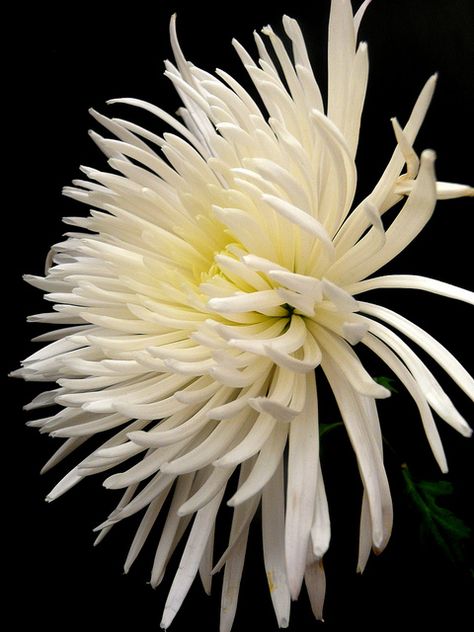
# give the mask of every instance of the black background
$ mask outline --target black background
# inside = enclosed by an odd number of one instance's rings
[[[118,3],[44,3],[33,9],[19,6],[4,18],[4,75],[11,85],[4,94],[3,138],[13,141],[5,150],[3,216],[3,270],[8,286],[3,300],[4,328],[3,375],[33,350],[29,338],[38,332],[33,325],[24,325],[25,315],[45,310],[39,293],[20,282],[22,272],[40,274],[46,252],[64,230],[59,218],[87,210],[61,197],[60,188],[78,176],[78,164],[104,167],[104,161],[85,132],[92,123],[86,109],[92,106],[106,113],[105,99],[129,95],[151,101],[172,112],[180,106],[171,86],[162,75],[162,60],[171,56],[167,31],[170,14],[178,10],[180,40],[188,58],[210,71],[219,66],[247,81],[229,41],[234,36],[252,50],[251,30],[270,23],[278,30],[283,12],[300,19],[317,72],[323,83],[328,1],[277,3],[226,3],[132,2],[121,8]],[[53,441],[23,426],[28,417],[20,408],[37,390],[11,379],[4,386],[4,555],[10,563],[6,575],[12,595],[22,605],[14,607],[14,629],[33,625],[54,631],[68,629],[157,629],[173,572],[155,592],[146,583],[154,546],[148,546],[127,577],[122,574],[122,564],[137,521],[116,527],[99,548],[93,550],[91,529],[105,517],[117,501],[115,493],[102,489],[98,479],[88,480],[50,506],[41,500],[74,460],[40,478],[37,471],[53,450]],[[327,558],[328,590],[325,627],[345,630],[351,625],[428,625],[448,623],[453,631],[472,623],[473,582],[467,567],[453,568],[432,545],[421,543],[415,518],[404,495],[398,466],[405,459],[419,478],[441,479],[425,444],[415,409],[402,394],[380,404],[384,432],[399,454],[386,456],[395,499],[395,532],[384,555],[371,559],[363,577],[355,574],[360,489],[353,457],[342,432],[327,439],[323,454],[333,527],[333,539]],[[374,0],[366,15],[360,35],[369,42],[371,73],[359,158],[360,196],[371,188],[383,169],[394,145],[389,118],[395,114],[403,125],[422,85],[434,70],[440,73],[436,96],[416,145],[418,151],[430,146],[438,152],[438,179],[472,183],[474,10],[470,0]],[[393,271],[424,274],[472,289],[473,205],[468,199],[440,203],[430,225],[389,269]],[[381,299],[429,330],[473,371],[470,307],[439,298],[401,292]],[[234,630],[276,630],[262,566],[258,526],[255,520]],[[445,502],[472,525],[472,444],[444,426],[441,428],[456,493]],[[218,629],[219,577],[208,599],[196,581],[172,629]],[[305,595],[293,606],[290,631],[316,629]],[[473,410],[465,396],[444,378],[442,382],[469,420]],[[334,421],[332,410],[321,421]]]

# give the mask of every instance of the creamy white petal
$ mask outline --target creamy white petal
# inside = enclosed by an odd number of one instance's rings
[[[430,335],[422,329],[405,318],[389,309],[379,306],[370,304],[365,302],[360,302],[360,308],[362,312],[376,317],[393,326],[412,340],[427,352],[452,378],[467,395],[474,401],[474,380],[454,356],[442,345]]]
[[[234,468],[215,468],[206,481],[184,504],[180,506],[177,513],[180,517],[197,511],[203,507],[213,499],[225,486],[234,471]]]
[[[385,521],[386,514],[391,512],[391,498],[380,453],[375,444],[375,439],[368,429],[356,394],[341,372],[339,367],[328,357],[323,357],[322,367],[329,381],[337,402],[357,458],[361,475],[368,497],[371,517],[373,544],[377,549],[381,549],[388,538],[391,525]]]
[[[319,450],[319,441],[317,399],[315,376],[306,375],[307,393],[305,407],[301,414],[294,419],[290,427],[288,465],[287,502],[285,525],[285,551],[290,592],[293,599],[298,597],[305,572],[306,558],[313,518],[317,479],[317,466]]]
[[[225,564],[221,601],[220,622],[220,632],[230,632],[235,617],[242,573],[245,559],[245,553],[247,544],[250,521],[257,507],[257,503],[252,503],[252,509],[250,513],[246,514],[242,512],[242,508],[234,512],[228,548],[212,572],[214,573]],[[248,474],[248,470],[252,463],[246,463],[241,468],[239,478],[239,485]]]
[[[152,528],[165,501],[171,485],[166,489],[150,503],[143,517],[132,543],[124,565],[124,572],[127,573],[140,552]]]
[[[364,344],[374,351],[380,357],[381,357],[407,389],[417,405],[422,420],[426,435],[432,449],[434,455],[442,471],[446,473],[448,469],[446,458],[439,434],[425,395],[417,382],[405,366],[389,348],[384,343],[370,334],[364,341]]]
[[[370,511],[367,492],[364,490],[363,494],[360,519],[359,532],[359,545],[357,567],[357,573],[363,573],[369,558],[372,546],[372,542],[373,538]]]
[[[364,280],[353,284],[345,289],[350,293],[355,295],[375,289],[389,289],[389,288],[422,290],[450,298],[458,300],[474,305],[474,292],[440,281],[426,277],[415,275],[401,275],[388,275]]]
[[[402,339],[388,328],[381,324],[371,320],[367,319],[369,326],[369,331],[382,340],[404,361],[407,367],[413,375],[421,388],[429,404],[439,415],[443,419],[459,432],[465,436],[470,437],[473,432],[465,420],[457,410],[445,392],[441,387],[431,372],[426,366]]]
[[[313,556],[319,561],[324,555],[329,547],[331,532],[329,512],[328,504],[321,467],[320,463],[317,478],[317,483],[313,522],[311,530],[311,541]]]
[[[261,491],[266,489],[267,484],[272,478],[281,463],[288,436],[288,429],[285,425],[279,424],[275,428],[269,438],[260,451],[256,461],[248,477],[239,487],[237,491],[226,503],[230,506],[236,506],[254,496]]]
[[[352,10],[349,0],[336,0],[331,3],[328,43],[328,116],[343,133],[345,132],[344,125],[346,110],[350,105],[348,98],[348,89],[350,82],[350,76],[355,49],[355,33]]]
[[[324,328],[312,323],[310,329],[318,340],[323,350],[322,361],[326,357],[330,357],[337,365],[344,375],[347,380],[355,389],[358,392],[365,395],[384,399],[390,396],[390,392],[384,387],[376,383],[370,376],[364,368],[360,361],[349,345],[342,339],[334,335]]]
[[[220,571],[229,558],[242,535],[249,526],[260,503],[260,495],[256,495],[247,501],[234,507],[228,546],[215,566],[212,572],[214,574]],[[240,468],[239,485],[247,478],[255,462],[255,458],[251,458],[243,463]]]
[[[283,461],[281,458],[276,469],[273,473],[268,483],[263,490],[262,501],[262,532],[265,569],[271,597],[275,613],[279,627],[286,628],[289,623],[291,601],[286,569],[285,548],[285,495],[284,482]]]
[[[161,580],[167,562],[173,549],[173,544],[177,539],[178,528],[191,519],[191,516],[182,519],[178,514],[177,510],[187,498],[194,480],[195,475],[193,473],[181,476],[178,478],[167,517],[163,527],[155,555],[150,582],[153,587],[157,586]]]
[[[364,210],[367,201],[371,202],[376,208],[386,210],[399,200],[399,195],[390,204],[385,203],[392,192],[403,165],[403,155],[398,145],[380,179],[371,194],[356,207],[342,227],[335,239],[337,250],[344,253],[355,244],[368,226]],[[409,142],[413,143],[422,124],[434,93],[437,79],[437,75],[433,75],[425,84],[417,100],[407,123],[403,130]]]
[[[340,266],[337,272],[333,269],[331,278],[336,278],[344,285],[368,276],[387,263],[402,251],[418,234],[424,227],[431,217],[436,203],[436,180],[434,171],[435,153],[427,150],[422,153],[420,170],[414,187],[403,208],[392,223],[386,232],[386,241],[383,247],[369,259],[353,267],[350,256],[345,258],[344,266]]]
[[[225,564],[225,568],[222,587],[222,591],[220,615],[220,623],[219,632],[230,632],[233,624],[236,612],[240,586],[244,563],[247,544],[249,527],[247,525],[231,552]]]
[[[165,606],[160,626],[164,629],[168,628],[180,608],[185,597],[197,573],[202,556],[215,521],[216,514],[224,493],[223,488],[212,501],[198,512],[194,521],[180,564],[169,593]]]
[[[312,610],[315,617],[318,621],[323,621],[323,607],[326,589],[326,578],[322,560],[314,560],[307,564],[305,572],[305,583],[308,593]]]
[[[237,465],[253,456],[260,451],[262,447],[268,439],[274,429],[277,422],[270,414],[262,413],[257,417],[248,433],[237,446],[215,461],[213,465],[217,467],[229,467],[233,465]]]

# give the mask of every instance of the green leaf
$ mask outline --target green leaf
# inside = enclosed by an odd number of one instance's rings
[[[407,465],[403,463],[402,472],[408,495],[421,519],[421,535],[431,539],[443,552],[447,558],[454,564],[462,564],[464,560],[463,546],[465,541],[469,539],[471,531],[467,525],[448,508],[439,504],[439,499],[453,494],[453,485],[448,481],[415,481]]]
[[[333,423],[319,424],[319,434],[320,440],[328,433],[333,430],[344,425],[343,422],[335,422]]]
[[[376,382],[389,390],[389,391],[397,394],[399,392],[395,387],[393,384],[397,382],[396,381],[395,379],[384,376],[379,376],[373,378],[375,382]]]

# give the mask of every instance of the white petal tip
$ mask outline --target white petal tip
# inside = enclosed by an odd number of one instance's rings
[[[106,489],[119,489],[118,483],[115,479],[114,476],[116,475],[113,475],[105,480],[102,484]]]
[[[391,392],[390,390],[375,382],[376,386],[371,388],[370,391],[371,389],[370,395],[377,399],[386,399],[390,397],[391,397]]]
[[[160,624],[160,626],[163,630],[167,630],[168,628],[171,624],[176,614],[176,612],[167,608],[165,608],[165,609],[162,620]]]
[[[460,431],[463,436],[467,438],[468,438],[472,437],[473,431],[471,427],[466,424],[466,425],[461,427]]]
[[[432,164],[435,162],[436,158],[436,154],[435,150],[427,149],[422,152],[421,156],[422,160],[424,160],[431,163]]]

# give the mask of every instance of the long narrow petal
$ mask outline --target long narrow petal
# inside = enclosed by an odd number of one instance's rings
[[[366,320],[369,326],[369,331],[389,346],[403,361],[418,383],[431,407],[438,413],[438,415],[464,436],[471,437],[472,431],[466,421],[456,409],[452,402],[428,368],[404,341],[389,328],[368,318]]]
[[[216,564],[212,572],[214,574],[220,571],[232,553],[241,536],[248,527],[256,512],[260,502],[260,494],[252,497],[247,501],[239,505],[234,508],[230,534],[228,545],[226,549]],[[240,466],[239,484],[241,484],[248,476],[254,464],[255,459],[249,459]]]
[[[245,556],[248,537],[249,525],[244,530],[226,561],[222,589],[219,632],[230,632],[233,624],[236,612],[241,580],[245,560]]]
[[[268,482],[271,480],[280,464],[287,440],[288,434],[288,426],[278,423],[257,457],[257,460],[251,472],[245,482],[240,485],[234,496],[226,503],[230,506],[235,506],[245,501],[259,492],[266,487]]]
[[[400,289],[413,289],[426,291],[446,297],[458,300],[474,305],[474,292],[440,281],[426,277],[415,275],[409,275],[401,274],[399,275],[388,275],[379,277],[375,277],[357,282],[346,288],[347,293],[356,295],[370,290],[395,288]]]
[[[311,539],[313,555],[317,560],[322,559],[329,546],[331,530],[328,503],[326,495],[323,477],[320,464],[319,463],[318,472],[316,494],[313,523],[311,530]]]
[[[355,392],[345,378],[338,367],[330,358],[323,358],[322,367],[329,381],[335,396],[350,439],[357,457],[360,472],[368,497],[370,509],[374,546],[379,550],[387,540],[389,535],[388,526],[384,516],[387,512],[391,513],[391,501],[389,489],[380,453],[375,444],[375,438],[368,430]]]
[[[163,629],[167,629],[175,617],[181,606],[183,601],[187,594],[196,575],[212,529],[215,521],[217,512],[221,502],[224,492],[223,488],[211,502],[200,510],[197,514],[192,527],[179,567],[172,584],[165,606],[162,619],[160,624]]]
[[[474,380],[454,356],[442,345],[429,334],[419,327],[405,318],[387,308],[363,302],[360,302],[360,308],[362,312],[376,317],[391,325],[407,336],[428,353],[451,377],[466,394],[474,401]]]
[[[445,453],[442,444],[436,425],[425,395],[417,382],[405,366],[390,349],[389,347],[380,340],[369,334],[363,343],[381,358],[400,380],[413,398],[419,410],[426,435],[434,455],[442,471],[446,473],[448,469]]]
[[[283,460],[280,459],[278,467],[264,489],[262,497],[262,530],[264,561],[268,584],[273,605],[279,627],[286,628],[289,622],[291,601],[286,569],[285,550],[285,513],[284,509],[285,503],[284,476]]]
[[[163,527],[155,555],[152,570],[150,582],[152,587],[156,587],[161,580],[167,562],[171,554],[178,531],[179,527],[185,520],[178,515],[177,510],[188,497],[192,485],[195,477],[195,473],[184,475],[179,477],[176,485],[167,517]],[[189,515],[188,519],[192,518]]]
[[[307,566],[305,572],[305,583],[308,593],[313,614],[317,620],[324,621],[323,616],[323,610],[326,588],[326,578],[322,559],[311,561]]]
[[[351,261],[351,251],[349,250],[343,258],[336,262],[329,273],[332,279],[336,279],[344,285],[368,276],[387,263],[397,255],[419,234],[431,217],[436,203],[436,179],[434,170],[435,154],[432,150],[425,150],[421,157],[421,167],[413,189],[404,206],[390,226],[386,233],[386,241],[383,247],[369,259],[354,266]]]
[[[151,502],[142,520],[133,540],[124,565],[124,570],[126,574],[140,552],[153,526],[164,503],[171,487],[171,483],[155,500]]]
[[[287,501],[285,528],[285,550],[288,574],[288,581],[291,595],[294,600],[298,597],[305,572],[306,558],[315,505],[319,443],[316,384],[314,375],[306,375],[307,393],[305,407],[301,414],[292,421],[290,428],[288,464]]]

